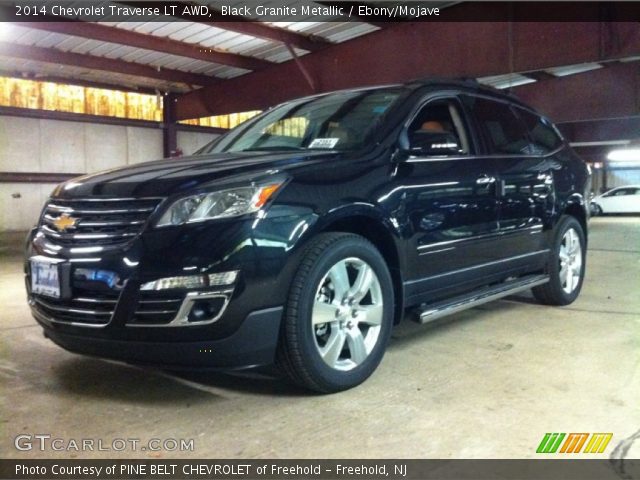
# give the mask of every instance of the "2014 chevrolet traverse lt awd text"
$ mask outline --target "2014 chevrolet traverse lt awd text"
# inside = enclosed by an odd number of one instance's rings
[[[369,377],[382,359],[393,326],[408,310],[424,322],[532,287],[535,297],[545,304],[567,305],[578,297],[585,273],[589,171],[550,122],[516,99],[473,82],[429,80],[407,84],[339,91],[290,101],[269,110],[221,136],[192,156],[131,166],[73,179],[56,187],[28,239],[25,268],[28,296],[33,314],[51,340],[70,351],[136,363],[172,367],[210,367],[230,369],[276,364],[296,383],[324,393],[351,388]]]

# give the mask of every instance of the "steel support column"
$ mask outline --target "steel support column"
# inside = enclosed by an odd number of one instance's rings
[[[163,97],[163,121],[162,125],[163,135],[163,156],[166,158],[176,156],[178,155],[177,138],[176,104],[176,94],[170,93]]]

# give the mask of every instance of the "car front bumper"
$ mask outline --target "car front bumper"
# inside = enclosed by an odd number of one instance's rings
[[[242,368],[273,363],[279,334],[281,316],[296,263],[293,259],[297,247],[293,233],[300,222],[299,215],[280,215],[274,220],[266,217],[257,226],[255,220],[214,222],[169,230],[145,232],[130,242],[105,249],[59,247],[53,244],[35,228],[26,239],[25,283],[32,313],[47,337],[65,349],[78,353],[137,363],[170,367]],[[205,288],[150,291],[140,290],[142,285],[159,279],[195,273],[212,274],[234,271],[239,273],[232,285],[212,285]],[[61,275],[61,299],[34,294],[31,290],[30,259],[40,256],[49,257],[59,262]],[[209,321],[188,323],[183,311],[191,299],[197,300],[201,297],[223,299],[219,313]],[[78,271],[111,272],[110,281],[78,281]]]
[[[34,316],[43,327],[45,336],[58,345],[71,352],[139,364],[167,368],[202,368],[239,369],[272,364],[275,358],[282,308],[276,307],[251,313],[242,323],[240,328],[228,337],[219,340],[164,342],[157,341],[123,340],[108,338],[97,338],[84,335],[80,336],[66,333],[54,328],[52,322],[35,309]]]

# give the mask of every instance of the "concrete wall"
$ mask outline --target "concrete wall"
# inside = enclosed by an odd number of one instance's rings
[[[0,172],[80,173],[90,173],[162,158],[162,132],[160,128],[135,127],[7,116],[0,116]],[[37,220],[39,212],[56,184],[0,183],[0,231],[19,231],[29,229]],[[178,136],[178,146],[188,155],[217,136],[204,132],[179,131]]]
[[[185,155],[189,155],[202,147],[218,136],[217,135],[204,132],[184,131],[177,131],[177,146],[182,150]]]

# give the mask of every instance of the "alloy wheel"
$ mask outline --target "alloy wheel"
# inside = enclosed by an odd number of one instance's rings
[[[332,266],[321,280],[317,289],[311,319],[315,344],[318,352],[325,363],[333,369],[344,371],[352,370],[364,362],[378,342],[383,318],[383,302],[382,291],[379,279],[370,265],[360,258],[350,257],[338,262]]]
[[[559,271],[560,283],[565,293],[571,294],[579,285],[582,268],[582,250],[579,235],[573,228],[569,228],[564,234],[560,245],[559,256],[560,267]]]

